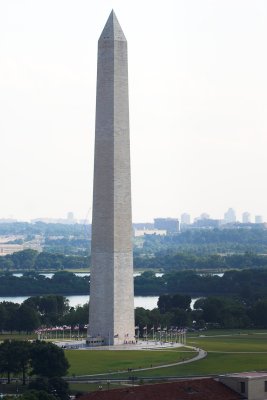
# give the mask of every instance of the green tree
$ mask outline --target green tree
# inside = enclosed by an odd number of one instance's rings
[[[4,305],[1,302],[0,305],[0,331],[1,331],[5,328],[6,312]]]
[[[10,257],[11,256],[7,257],[9,256],[3,256],[5,257],[0,257],[0,266],[1,270],[5,270],[8,271],[14,268],[14,263]]]
[[[66,375],[69,365],[68,361],[66,358],[63,350],[57,346],[51,343],[41,342],[43,341],[38,341],[33,344],[31,350],[31,359],[32,375],[36,375],[50,378],[54,377],[58,377]]]
[[[38,313],[41,320],[43,324],[49,325],[53,325],[61,323],[62,317],[68,313],[69,307],[69,301],[64,296],[56,295],[50,295],[46,296],[37,296],[31,297],[25,300],[23,304],[33,309]],[[88,318],[88,313],[87,316]]]
[[[28,390],[21,396],[20,397],[21,400],[57,400],[57,397],[42,390],[41,391],[33,390]]]
[[[75,325],[81,325],[87,324],[88,320],[89,308],[89,303],[87,303],[83,305],[84,306],[79,305],[74,308],[72,307],[69,311],[69,312],[65,314],[63,320],[62,319],[63,324],[74,326]]]
[[[12,332],[17,329],[17,313],[20,306],[18,305],[20,304],[9,302],[3,302],[2,305],[4,306],[6,313],[6,315],[4,327],[5,330],[8,331]]]
[[[11,257],[14,264],[15,268],[20,269],[34,269],[35,267],[35,262],[38,255],[38,252],[34,250],[30,249],[25,250],[13,253]]]
[[[17,364],[17,370],[18,372],[22,372],[22,380],[24,386],[26,383],[26,376],[29,368],[30,362],[30,351],[31,343],[30,343],[26,341],[16,341],[18,340],[10,342],[11,355],[15,360]]]
[[[8,383],[10,383],[10,373],[18,373],[22,372],[22,377],[23,385],[25,385],[27,371],[29,367],[30,357],[30,343],[25,341],[11,341],[5,340],[0,346],[0,369],[2,373],[7,373],[8,377]]]
[[[63,379],[59,377],[49,378],[50,379],[46,378],[40,377],[38,378],[37,378],[29,384],[29,389],[32,389],[38,391],[44,391],[48,393],[53,395],[62,400],[68,400],[69,398],[69,387],[67,382]]]
[[[176,308],[173,313],[173,316],[171,321],[173,325],[181,328],[182,327],[186,327],[190,326],[192,322],[190,317],[190,313],[183,309],[177,308]]]
[[[143,331],[144,327],[149,325],[150,323],[149,314],[149,310],[145,310],[145,309],[141,307],[137,307],[135,310],[135,325],[139,327],[139,331],[141,336],[143,335]]]
[[[163,312],[164,312],[173,310],[177,308],[185,310],[190,309],[191,297],[192,296],[186,295],[177,294],[173,295],[161,295],[157,303],[158,307],[162,313]]]
[[[262,328],[266,328],[267,326],[267,300],[265,299],[263,300],[261,300],[257,301],[251,309],[249,313],[250,316],[253,323],[256,327]]]
[[[33,331],[39,327],[40,325],[40,320],[39,316],[36,311],[32,308],[24,304],[22,304],[19,308],[17,312],[17,328],[18,332],[25,331],[28,333]]]
[[[203,299],[198,300],[194,305],[195,309],[200,308],[203,310],[203,318],[206,322],[213,323],[217,323],[221,322],[222,318],[222,310],[224,306],[224,299],[220,298],[210,297],[209,298]]]
[[[0,372],[4,374],[7,374],[8,384],[10,383],[11,379],[11,373],[15,373],[19,372],[19,364],[18,360],[14,351],[14,347],[12,342],[8,340],[5,340],[4,342],[0,344]]]

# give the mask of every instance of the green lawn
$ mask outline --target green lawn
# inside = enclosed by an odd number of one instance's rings
[[[237,354],[210,353],[205,359],[187,364],[173,367],[147,371],[135,372],[134,375],[140,377],[149,377],[172,376],[204,375],[213,374],[221,374],[233,372],[239,372],[261,370],[267,370],[267,354],[243,354],[235,355]],[[124,377],[128,377],[126,373]]]
[[[19,380],[18,383],[4,384],[0,383],[0,393],[7,394],[22,394],[27,390],[27,386],[23,386]]]
[[[8,339],[11,340],[22,340],[20,341],[27,340],[36,340],[37,338],[37,334],[33,333],[29,334],[19,333],[16,332],[12,334],[10,333],[6,333],[4,334],[0,333],[0,342],[1,342]]]
[[[229,336],[221,336],[211,337],[207,336],[203,337],[194,337],[192,338],[188,337],[187,342],[188,345],[199,347],[207,351],[212,351],[235,352],[267,352],[267,331],[263,334],[244,334]]]
[[[187,344],[193,346],[200,347],[208,352],[208,356],[204,359],[194,362],[182,365],[145,371],[137,371],[130,373],[139,377],[180,376],[210,374],[220,374],[232,372],[250,371],[257,370],[267,370],[267,331],[231,331],[227,331],[205,332],[204,335],[188,335]],[[110,372],[127,370],[129,368],[135,369],[165,364],[178,362],[184,358],[192,358],[195,353],[183,353],[180,349],[175,348],[167,350],[153,351],[98,351],[94,350],[76,351],[66,351],[71,366],[69,374],[81,375],[107,373],[106,377],[108,378]],[[129,372],[117,375],[121,377],[129,377]],[[116,374],[111,376],[115,378]]]
[[[69,386],[70,392],[72,395],[76,395],[78,393],[86,393],[99,390],[99,386],[101,386],[102,390],[106,390],[124,387],[126,386],[119,383],[114,383],[112,382],[108,384],[103,382],[101,383],[70,383]]]
[[[120,371],[126,371],[130,368],[135,369],[161,365],[175,363],[185,359],[191,358],[197,353],[184,349],[175,351],[145,351],[141,350],[139,351],[131,350],[127,351],[97,350],[67,350],[65,352],[70,364],[69,375],[85,375],[106,373]]]
[[[261,330],[215,330],[198,333],[189,333],[187,339],[187,344],[193,346],[201,348],[208,352],[207,358],[199,361],[183,365],[146,371],[134,372],[134,376],[180,376],[206,374],[217,374],[229,372],[236,372],[258,370],[267,370],[267,331]],[[145,368],[152,366],[156,366],[175,363],[185,359],[191,358],[196,354],[188,350],[184,354],[185,348],[173,348],[168,350],[146,351],[137,351],[133,350],[127,351],[67,350],[66,354],[71,366],[69,371],[69,375],[86,375],[106,373],[108,378],[110,372],[125,371],[129,368],[136,369],[140,367]],[[8,338],[22,340],[36,339],[36,335],[10,334],[0,335],[0,341]],[[119,376],[129,377],[129,371],[124,374],[120,374]]]

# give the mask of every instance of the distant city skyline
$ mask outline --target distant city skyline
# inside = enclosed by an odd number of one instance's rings
[[[230,206],[238,211],[238,220],[244,211],[267,216],[267,195],[265,186],[267,135],[267,57],[265,39],[267,35],[267,0],[227,0],[223,1],[197,0],[178,2],[174,0],[154,0],[127,2],[120,0],[100,0],[96,2],[63,0],[31,1],[0,1],[0,133],[1,143],[0,178],[1,185],[0,216],[29,220],[42,216],[63,219],[70,209],[79,219],[91,219],[95,105],[96,44],[103,21],[112,7],[127,28],[127,38],[130,44],[129,78],[133,221],[152,221],[154,217],[179,217],[184,212],[190,214],[192,219],[206,211],[214,218],[221,218]]]
[[[266,222],[264,216],[257,213],[249,212],[248,211],[236,210],[230,207],[221,215],[215,217],[206,212],[202,212],[201,214],[197,215],[193,215],[187,212],[183,212],[177,213],[177,215],[173,217],[167,214],[154,216],[152,219],[134,220],[133,219],[133,223],[140,223],[144,222],[151,223],[158,219],[178,219],[180,224],[191,224],[195,221],[201,219],[212,219],[224,221],[226,223],[240,222],[245,223],[261,223]],[[72,224],[77,222],[80,223],[91,223],[91,218],[80,218],[72,211],[68,211],[65,216],[59,217],[44,216],[27,219],[20,219],[13,216],[0,216],[0,223],[6,221],[18,221],[35,222],[39,221],[49,223],[62,223],[67,222]]]

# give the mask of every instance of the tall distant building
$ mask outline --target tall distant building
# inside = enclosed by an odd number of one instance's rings
[[[229,208],[227,212],[225,212],[224,217],[224,223],[235,223],[236,221],[236,214],[234,209],[233,208]]]
[[[112,345],[135,342],[133,273],[131,195],[130,160],[128,87],[127,42],[116,16],[112,10],[98,42],[97,90],[96,103],[95,146],[92,226],[90,296],[89,325],[87,343],[91,345],[108,344]]]
[[[251,216],[249,212],[243,212],[242,217],[242,223],[250,223],[251,221]]]
[[[202,220],[206,219],[210,219],[210,215],[206,213],[202,213],[199,218]]]
[[[185,224],[189,225],[191,222],[191,218],[189,214],[188,213],[184,213],[182,214],[181,215],[181,224]]]
[[[67,220],[71,222],[72,221],[74,221],[74,213],[72,212],[68,212],[67,215]]]
[[[155,218],[154,221],[154,225],[155,229],[162,230],[166,230],[168,234],[169,233],[174,233],[179,232],[179,220],[175,218]]]
[[[203,218],[205,219],[198,219],[193,222],[195,223],[190,226],[193,228],[211,229],[213,229],[217,228],[218,229],[221,225],[222,220],[207,218]]]
[[[259,224],[263,223],[263,217],[260,215],[256,215],[255,218],[255,223]]]

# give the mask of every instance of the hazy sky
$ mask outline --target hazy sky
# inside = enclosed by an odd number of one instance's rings
[[[205,211],[219,218],[230,205],[240,213],[246,211],[267,216],[266,160],[267,156],[267,0],[261,0],[113,0],[0,0],[0,137],[1,143],[0,170],[0,218],[11,216],[21,219],[40,217],[64,217],[68,211],[73,211],[78,218],[91,217],[97,45],[97,41],[110,12],[114,8],[128,41],[129,55],[130,109],[133,221],[148,221],[156,217],[177,217],[184,211],[196,216]]]

